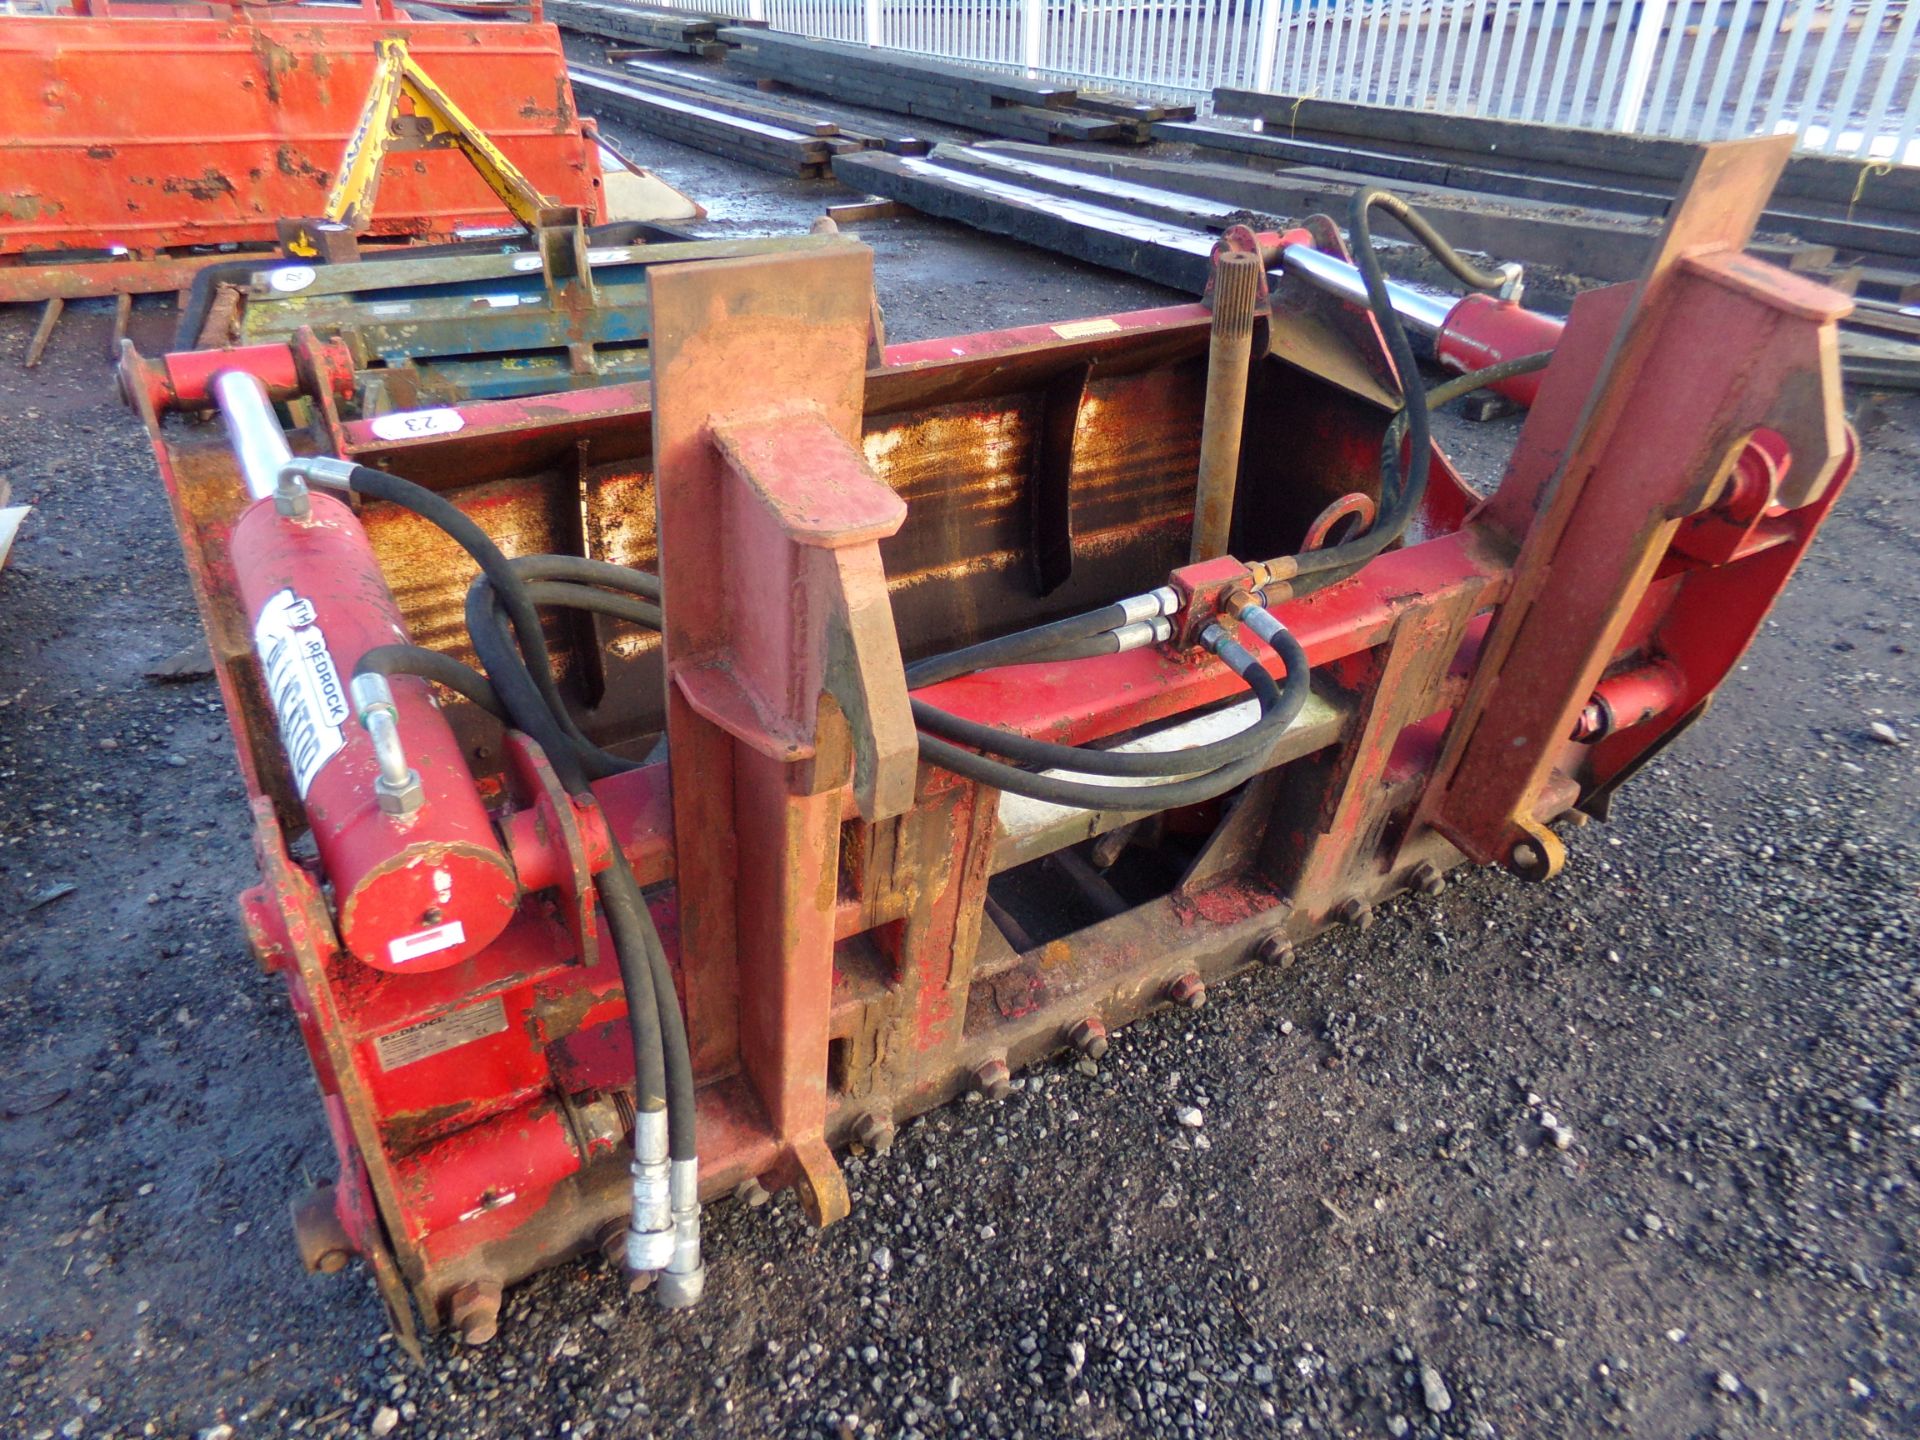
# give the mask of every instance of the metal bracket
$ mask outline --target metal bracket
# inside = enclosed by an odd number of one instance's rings
[[[1680,524],[1718,497],[1756,430],[1766,427],[1782,438],[1788,459],[1778,481],[1778,503],[1790,509],[1814,503],[1830,492],[1848,454],[1834,326],[1852,305],[1849,298],[1741,253],[1792,147],[1788,136],[1703,146],[1650,267],[1623,311],[1616,293],[1594,292],[1575,304],[1556,366],[1545,381],[1506,478],[1475,524],[1491,534],[1521,537],[1513,583],[1484,645],[1466,701],[1459,707],[1420,817],[1477,863],[1501,863],[1529,880],[1550,878],[1565,854],[1541,812],[1560,754]]]
[[[404,148],[458,148],[510,213],[531,231],[539,227],[541,209],[552,205],[411,56],[404,38],[388,37],[376,42],[377,64],[362,112],[348,143],[325,204],[321,223],[363,233],[371,220],[387,151],[394,146],[403,97],[412,103],[415,119],[425,122],[420,138]],[[288,244],[290,253],[319,255],[317,239],[311,252],[303,252],[295,241]]]
[[[552,879],[567,900],[568,924],[574,935],[580,964],[589,968],[599,964],[597,894],[592,877],[611,862],[611,838],[597,806],[578,806],[559,781],[539,745],[521,732],[508,730],[505,735],[507,765],[516,795],[534,811],[536,829],[553,861],[564,857],[564,864],[552,864]],[[525,853],[516,847],[513,855],[524,886],[546,876],[524,874]]]

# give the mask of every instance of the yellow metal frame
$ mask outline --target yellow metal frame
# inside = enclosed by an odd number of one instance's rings
[[[554,203],[540,193],[411,56],[403,37],[377,41],[377,67],[359,120],[349,142],[325,204],[324,219],[360,233],[370,221],[402,96],[411,101],[415,114],[431,123],[425,145],[458,147],[515,219],[531,230],[537,228],[539,212]]]

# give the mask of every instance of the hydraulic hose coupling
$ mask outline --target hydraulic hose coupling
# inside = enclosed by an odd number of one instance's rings
[[[668,1155],[668,1120],[664,1107],[637,1113],[634,1134],[632,1212],[626,1242],[626,1266],[632,1274],[648,1274],[666,1270],[675,1257],[675,1236]]]
[[[1124,615],[1126,625],[1149,622],[1158,617],[1172,616],[1178,611],[1180,602],[1179,594],[1170,586],[1162,586],[1144,594],[1125,598],[1117,602]]]
[[[332,489],[346,491],[351,489],[352,475],[357,466],[356,462],[329,456],[301,456],[291,458],[282,465],[279,472],[280,482],[284,486],[291,480],[300,484],[303,490],[308,485],[319,485]]]
[[[1274,615],[1251,597],[1238,594],[1228,599],[1234,607],[1236,617],[1264,642],[1273,645],[1280,634],[1284,633],[1285,627]]]
[[[705,1269],[701,1253],[698,1163],[694,1160],[674,1160],[671,1167],[672,1219],[672,1259],[658,1278],[657,1289],[660,1301],[667,1309],[690,1308],[701,1299],[704,1291]]]
[[[355,675],[350,686],[357,717],[372,742],[379,769],[375,787],[380,810],[387,815],[402,818],[415,814],[424,802],[424,792],[420,776],[408,761],[398,730],[398,714],[386,677],[372,672]]]
[[[281,516],[300,521],[308,520],[311,507],[305,475],[299,461],[291,461],[279,468],[273,496],[276,512]]]
[[[1231,636],[1218,623],[1211,623],[1203,630],[1200,638],[1203,645],[1214,653],[1244,678],[1252,671],[1261,667],[1255,656]]]
[[[1130,623],[1109,632],[1113,640],[1116,653],[1128,651],[1166,642],[1172,635],[1172,624],[1165,616],[1155,616],[1149,620]]]

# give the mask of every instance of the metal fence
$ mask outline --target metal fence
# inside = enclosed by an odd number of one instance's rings
[[[1415,109],[1562,123],[1699,140],[1792,130],[1807,149],[1920,164],[1920,0],[647,0],[654,5],[765,20],[777,29],[1016,69],[1207,105],[1213,88],[1225,85]]]

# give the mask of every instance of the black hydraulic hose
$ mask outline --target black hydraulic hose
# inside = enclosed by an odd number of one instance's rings
[[[1474,391],[1544,369],[1553,359],[1554,351],[1544,351],[1502,362],[1460,375],[1426,391],[1426,403],[1430,412]],[[1385,443],[1397,446],[1404,428],[1397,414],[1389,426]],[[1463,478],[1456,476],[1456,483],[1477,502],[1485,496]]]
[[[584,734],[563,707],[550,709],[532,670],[535,662],[525,658],[523,649],[517,645],[518,627],[510,624],[505,599],[484,572],[470,585],[464,606],[468,634],[482,665],[497,687],[509,712],[517,718],[523,712],[533,716],[536,705],[555,734],[552,743],[560,746],[570,771],[593,780],[639,768],[640,763],[605,751]],[[582,608],[600,608],[598,600],[612,604],[627,598],[583,589],[576,602]],[[533,586],[516,581],[516,599],[533,608]],[[566,784],[566,775],[556,759],[556,772]],[[544,747],[550,742],[537,735]],[[564,587],[568,592],[580,587]]]
[[[1350,215],[1350,248],[1367,290],[1369,304],[1387,346],[1402,388],[1403,404],[1395,419],[1405,415],[1410,444],[1407,470],[1402,474],[1398,444],[1383,439],[1381,458],[1381,509],[1373,524],[1361,536],[1293,557],[1295,576],[1291,581],[1295,595],[1309,593],[1348,575],[1385,550],[1401,536],[1422,499],[1431,465],[1431,427],[1418,363],[1403,325],[1393,306],[1386,279],[1371,239],[1370,213],[1375,207],[1386,209],[1418,235],[1423,228],[1442,249],[1447,248],[1430,226],[1399,198],[1371,186],[1354,193]],[[1489,277],[1497,287],[1501,277]]]
[[[658,1065],[664,1091],[636,1091],[644,1109],[649,1098],[658,1093],[667,1109],[670,1159],[691,1160],[697,1158],[693,1080],[685,1024],[667,961],[642,893],[623,852],[616,845],[609,868],[596,875],[596,887],[606,906],[633,1024],[636,1057],[647,1056],[646,1066]],[[515,647],[501,600],[484,570],[469,590],[466,607],[470,636],[485,668],[507,700],[519,729],[519,706],[537,705],[537,689],[527,674],[528,658]],[[566,604],[596,609],[638,604],[629,597],[557,582],[523,582],[515,574],[513,582],[529,602],[536,602],[543,587],[567,592]],[[569,751],[581,765],[598,756],[621,770],[639,766],[600,750],[583,740],[587,753],[571,747]],[[543,557],[525,557],[517,566],[528,573],[541,573]]]
[[[509,561],[478,524],[439,494],[403,478],[362,465],[353,466],[348,483],[353,492],[395,504],[435,524],[467,551],[490,582],[495,596],[508,613],[523,661],[515,663],[511,644],[491,655],[481,652],[482,664],[516,726],[531,735],[546,753],[564,787],[577,797],[590,794],[589,778],[574,749],[564,706],[552,678],[551,661],[537,613]],[[540,703],[532,704],[526,692],[529,686]],[[472,636],[479,651],[483,636]]]
[[[615,844],[612,864],[595,877],[596,890],[606,913],[628,1006],[636,1059],[636,1104],[641,1111],[666,1108],[671,1158],[690,1158],[694,1153],[693,1089],[684,1024],[660,943],[641,890],[622,850]],[[677,1037],[677,1051],[670,1036]]]
[[[421,646],[396,643],[372,648],[363,654],[355,667],[354,674],[410,675],[438,684],[460,695],[504,724],[511,723],[506,709],[486,677],[453,657]]]
[[[1042,659],[1069,658],[1060,653],[1060,647],[1067,642],[1094,640],[1129,622],[1130,614],[1122,604],[1115,603],[1084,614],[1068,617],[916,662],[906,669],[909,688],[920,688],[978,670]],[[1079,653],[1102,653],[1096,650],[1086,650]]]
[[[688,1161],[697,1159],[695,1097],[688,1037],[669,966],[640,887],[623,852],[615,846],[613,864],[597,878],[597,888],[608,909],[610,924],[624,925],[639,943],[639,952],[649,973],[651,992],[656,1001],[656,1019],[663,1044],[670,1159]],[[628,947],[625,938],[618,940],[623,957]],[[627,917],[616,923],[615,914]]]
[[[575,609],[610,616],[655,631],[661,629],[662,615],[657,605],[634,596],[565,582],[537,580],[526,584],[527,595],[537,606]]]
[[[923,732],[1003,757],[1019,765],[1048,769],[1068,769],[1080,774],[1117,777],[1187,777],[1219,768],[1266,750],[1291,719],[1276,706],[1262,705],[1262,714],[1251,724],[1228,737],[1178,752],[1136,752],[1103,750],[1048,742],[958,717],[927,702],[915,700],[911,704],[917,726]]]
[[[662,1091],[637,1091],[643,1110],[649,1097],[659,1094],[667,1110],[670,1159],[697,1159],[694,1086],[685,1024],[666,958],[641,890],[622,851],[616,845],[610,866],[596,876],[596,887],[606,907],[635,1034],[635,1052],[663,1075]],[[526,672],[530,662],[514,645],[502,601],[484,570],[469,589],[466,608],[471,638],[484,666],[504,696],[517,697],[521,706],[536,705],[537,690]],[[543,589],[564,592],[558,603],[626,615],[622,606],[638,606],[630,597],[558,582],[522,582],[516,572],[513,581],[527,601],[537,603]],[[639,763],[608,754],[581,737],[569,751],[583,766],[597,759],[618,770],[639,768]],[[520,573],[547,573],[545,561],[565,557],[525,557],[511,564]],[[524,729],[512,699],[508,701],[518,727]]]
[[[922,759],[979,783],[1058,805],[1105,811],[1158,811],[1196,804],[1218,797],[1263,770],[1268,752],[1264,746],[1232,764],[1184,779],[1140,786],[1088,783],[1023,770],[922,733],[920,743]],[[1256,661],[1241,672],[1262,704],[1263,720],[1274,719],[1270,734],[1276,735],[1296,718],[1310,694],[1309,665],[1303,646],[1283,627],[1272,642],[1286,669],[1284,686],[1278,686]]]
[[[607,588],[659,603],[662,592],[661,582],[658,576],[617,563],[561,554],[539,554],[514,558],[509,562],[516,574],[527,580],[561,581],[581,585]]]
[[[1496,290],[1507,281],[1504,275],[1479,269],[1459,255],[1427,220],[1402,198],[1374,187],[1355,192],[1350,215],[1350,240],[1354,262],[1366,286],[1369,306],[1381,330],[1402,386],[1403,403],[1383,437],[1381,456],[1381,509],[1373,524],[1362,534],[1332,546],[1290,557],[1292,574],[1276,577],[1289,580],[1294,596],[1306,595],[1348,577],[1403,536],[1424,495],[1431,464],[1431,407],[1410,340],[1393,305],[1383,270],[1372,242],[1370,218],[1373,209],[1384,210],[1416,237],[1455,277],[1476,290]],[[1408,438],[1407,469],[1401,471],[1401,434]]]
[[[480,567],[482,579],[469,590],[467,610],[472,640],[495,693],[513,724],[541,743],[563,784],[575,795],[592,794],[551,675],[550,659],[527,582],[480,527],[450,502],[426,488],[370,467],[354,466],[348,481],[354,492],[391,502],[436,524],[465,549]],[[623,852],[615,845],[612,864],[595,879],[614,934],[616,958],[627,1000],[636,1066],[636,1105],[643,1110],[667,1108],[671,1156],[684,1159],[695,1158],[694,1089],[684,1019],[651,915]]]
[[[1367,194],[1366,207],[1383,210],[1411,234],[1461,283],[1474,290],[1493,291],[1505,286],[1509,278],[1506,274],[1481,270],[1452,247],[1433,225],[1402,197],[1387,191],[1372,190],[1353,197],[1357,206]],[[1355,221],[1355,234],[1362,233]]]
[[[1260,719],[1236,735],[1187,752],[1145,754],[1092,750],[1040,741],[962,719],[922,701],[913,702],[923,758],[977,781],[1057,803],[1117,808],[1164,809],[1214,795],[1247,777],[1239,772],[1257,763],[1293,716],[1264,705]],[[1350,224],[1352,254],[1402,387],[1403,404],[1390,421],[1381,443],[1381,512],[1365,532],[1339,544],[1293,556],[1280,576],[1298,596],[1346,578],[1401,538],[1423,499],[1431,468],[1431,405],[1414,351],[1393,302],[1371,235],[1371,211],[1382,210],[1400,223],[1462,283],[1477,290],[1498,290],[1508,277],[1477,268],[1451,247],[1434,227],[1402,198],[1377,188],[1364,188],[1353,195]],[[1051,636],[1035,630],[923,662],[909,669],[909,684],[917,688],[990,666],[1049,658]],[[1101,786],[1028,773],[1017,764],[1106,776],[1187,775],[1168,784],[1136,787]],[[1077,639],[1091,622],[1114,629],[1126,616],[1106,611],[1060,623]],[[1480,385],[1527,372],[1546,360],[1531,356],[1484,372]],[[1289,685],[1298,677],[1304,704],[1306,660],[1287,656]],[[1399,456],[1404,436],[1410,449],[1404,471]],[[1283,628],[1280,643],[1297,646]]]

